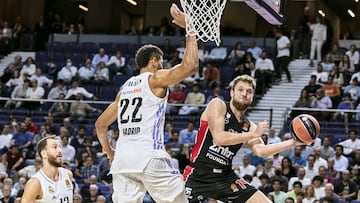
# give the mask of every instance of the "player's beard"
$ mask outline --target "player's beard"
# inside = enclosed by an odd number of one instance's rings
[[[233,98],[232,103],[232,104],[237,110],[242,111],[246,110],[246,109],[252,104],[248,102],[246,103],[242,103],[238,101],[235,101]]]
[[[49,156],[48,160],[49,164],[55,167],[61,167],[63,163],[63,162],[61,158],[60,161],[58,161],[56,156]]]

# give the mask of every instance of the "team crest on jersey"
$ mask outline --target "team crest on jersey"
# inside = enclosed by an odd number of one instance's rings
[[[225,124],[228,124],[231,116],[231,114],[227,112],[227,113],[224,120]]]
[[[49,193],[54,193],[55,192],[53,188],[50,186],[48,188]]]
[[[235,192],[239,191],[239,190],[235,184],[231,184],[231,186],[230,186],[232,191]]]
[[[66,178],[65,183],[68,188],[71,188],[71,185],[69,180],[67,179]]]
[[[249,127],[250,127],[249,123],[245,122],[243,125],[243,128],[242,129],[247,132],[248,130],[249,132]]]

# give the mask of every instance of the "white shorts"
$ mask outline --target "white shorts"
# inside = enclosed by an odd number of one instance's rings
[[[145,169],[144,173],[128,173],[112,174],[113,180],[113,187],[114,191],[112,198],[114,203],[142,203],[147,190],[155,202],[162,203],[184,203],[188,202],[185,196],[184,185],[183,177],[178,170],[173,168],[170,163],[170,160],[166,159],[152,159],[149,163]]]

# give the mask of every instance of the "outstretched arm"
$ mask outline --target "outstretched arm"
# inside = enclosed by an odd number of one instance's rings
[[[102,147],[103,152],[106,153],[109,159],[109,163],[113,162],[112,161],[113,156],[113,152],[110,146],[109,142],[107,138],[107,134],[108,126],[110,126],[116,119],[117,118],[118,106],[117,106],[120,99],[120,93],[119,93],[116,98],[114,102],[110,104],[104,112],[100,115],[95,124],[97,136]]]
[[[265,145],[261,138],[256,138],[249,141],[248,144],[249,147],[254,154],[258,156],[269,156],[280,152],[287,149],[300,145],[301,144],[297,142],[293,139],[288,140],[278,143],[271,144],[267,145]]]

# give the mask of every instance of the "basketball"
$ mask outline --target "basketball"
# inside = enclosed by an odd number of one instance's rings
[[[290,133],[295,141],[305,144],[311,144],[316,137],[319,136],[320,132],[320,127],[319,123],[316,118],[310,115],[306,114],[301,114],[294,118],[291,122],[289,128]]]

